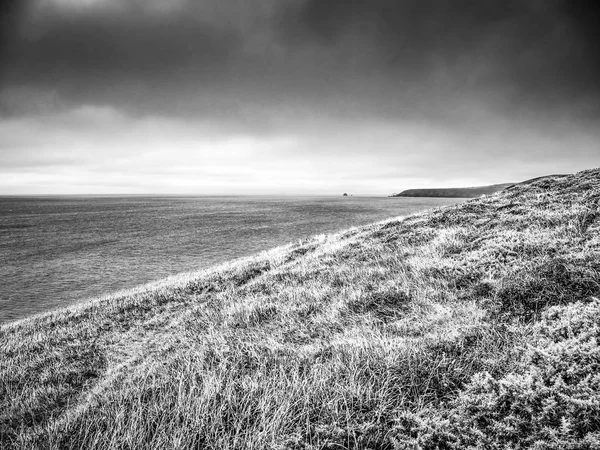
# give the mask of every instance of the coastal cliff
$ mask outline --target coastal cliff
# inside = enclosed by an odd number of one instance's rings
[[[396,218],[336,234],[318,236],[198,273],[178,276],[141,288],[0,327],[0,448],[188,449],[449,448],[596,448],[600,442],[600,329],[600,168],[569,176],[549,177],[519,184],[495,194],[404,218]]]

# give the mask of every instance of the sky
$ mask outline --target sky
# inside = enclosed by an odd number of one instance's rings
[[[595,0],[47,0],[5,0],[0,3],[0,195],[67,194],[187,194],[210,195],[252,194],[317,195],[387,195],[407,188],[469,186],[518,181],[553,173],[569,173],[600,166],[600,4]]]

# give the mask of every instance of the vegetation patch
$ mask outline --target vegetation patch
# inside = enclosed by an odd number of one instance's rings
[[[596,258],[572,259],[559,258],[545,259],[529,268],[522,269],[508,277],[496,295],[500,303],[501,312],[506,313],[510,316],[517,316],[529,320],[537,316],[549,306],[568,303],[578,300],[600,295],[600,261]]]
[[[533,330],[534,345],[530,345],[515,370],[497,378],[486,372],[478,372],[443,413],[431,411],[427,414],[406,413],[399,418],[394,441],[408,448],[446,448],[451,449],[478,448],[596,449],[600,444],[600,347],[598,343],[600,336],[600,301],[595,299],[589,304],[578,302],[564,306],[556,306],[546,310]]]

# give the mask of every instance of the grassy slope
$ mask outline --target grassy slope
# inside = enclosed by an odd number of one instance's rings
[[[400,220],[395,219],[331,236],[321,236],[201,273],[167,280],[163,283],[71,309],[56,312],[0,327],[0,448],[212,448],[216,449],[425,448],[530,448],[594,448],[600,446],[600,353],[597,348],[600,316],[600,250],[600,169],[565,177],[544,179],[514,186],[504,192]]]

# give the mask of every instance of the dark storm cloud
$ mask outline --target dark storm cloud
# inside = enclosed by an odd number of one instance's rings
[[[238,36],[229,30],[219,30],[207,23],[203,23],[197,15],[186,11],[149,14],[142,8],[106,9],[100,7],[87,10],[64,11],[51,9],[38,12],[19,28],[19,37],[8,42],[10,57],[2,62],[14,82],[50,85],[65,85],[83,80],[93,86],[117,80],[159,81],[166,78],[177,78],[181,71],[193,71],[195,76],[201,78],[222,69],[230,54],[238,45]]]
[[[27,0],[5,0],[0,3],[0,63],[7,62],[9,55],[6,53],[13,43],[20,25],[23,20],[30,2]],[[0,67],[5,66],[3,63]]]
[[[595,0],[575,0],[567,1],[565,0],[560,3],[560,10],[564,12],[571,21],[572,19],[573,24],[583,38],[583,42],[590,54],[594,56],[593,61],[596,65],[600,64],[600,3]]]
[[[6,32],[0,66],[0,114],[23,113],[28,107],[15,107],[15,92],[52,91],[65,108],[88,103],[110,104],[129,111],[175,114],[204,114],[228,116],[245,95],[257,98],[270,89],[265,73],[277,78],[281,65],[270,66],[269,60],[276,44],[269,36],[274,28],[272,16],[284,1],[266,1],[254,5],[237,2],[175,0],[170,2],[126,0],[88,0],[79,2],[68,0],[31,0],[28,8],[7,8],[6,17],[10,16],[11,27]],[[23,103],[28,104],[30,96],[24,96]]]
[[[263,105],[289,103],[318,104],[335,112],[354,110],[359,103],[367,114],[399,115],[406,105],[439,113],[434,102],[465,94],[504,107],[561,107],[564,101],[593,113],[598,112],[592,100],[598,100],[600,72],[598,62],[598,8],[593,1],[493,0],[331,0],[263,1],[250,4],[212,0],[208,1],[145,2],[101,0],[81,2],[55,0],[42,2],[11,2],[3,7],[2,20],[9,23],[2,62],[6,84],[58,89],[60,94],[76,103],[104,101],[126,107],[172,112],[211,109],[214,114],[230,115],[241,103]]]
[[[373,0],[368,2],[357,0],[309,0],[287,17],[287,39],[293,42],[335,46],[341,43],[356,43],[352,36],[362,36],[356,52],[366,52],[378,55],[370,60],[381,68],[417,83],[438,82],[440,74],[446,75],[447,88],[461,90],[504,88],[503,93],[520,102],[534,101],[540,103],[565,100],[574,95],[598,95],[600,75],[599,58],[600,43],[599,3],[592,0],[545,1],[541,0],[457,0],[451,1],[429,0]]]

